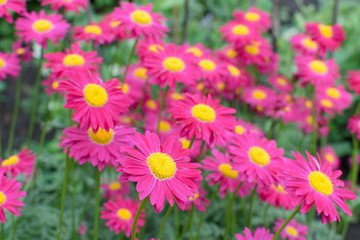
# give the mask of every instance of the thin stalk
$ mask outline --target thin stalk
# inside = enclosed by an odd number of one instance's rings
[[[39,62],[39,67],[37,76],[35,84],[35,93],[33,99],[32,105],[32,109],[30,119],[29,129],[27,139],[27,146],[29,146],[33,135],[33,133],[35,122],[38,104],[38,102],[40,87],[41,73],[42,69],[44,52],[44,48],[42,46],[41,51],[41,56]]]
[[[190,150],[195,140],[196,136],[194,134],[194,136],[191,140],[189,146],[189,148]]]
[[[96,170],[96,201],[95,210],[94,229],[94,233],[93,238],[94,240],[98,240],[98,232],[99,214],[100,196],[100,177],[101,173],[97,168]]]
[[[4,227],[5,223],[0,223],[1,224],[0,235],[0,240],[3,240],[4,238]]]
[[[164,216],[161,222],[158,236],[158,239],[161,239],[162,237],[164,226],[167,219],[172,211],[174,207],[169,206],[169,207]]]
[[[174,218],[175,222],[174,220],[175,224],[175,234],[174,232],[175,238],[176,240],[178,239],[178,235],[180,227],[179,212],[177,208],[175,206],[174,209]]]
[[[157,126],[156,134],[158,134],[160,129],[161,115],[164,108],[167,95],[169,90],[169,86],[167,85],[166,85],[164,90],[164,94],[162,98],[162,100],[159,111],[158,115],[158,119]]]
[[[278,231],[277,231],[272,240],[276,240],[280,235],[282,231],[287,225],[295,216],[300,210],[301,206],[302,205],[299,205],[290,216],[283,224]]]
[[[134,55],[135,50],[138,42],[138,40],[137,38],[131,50],[131,52],[127,62],[126,68],[124,74],[124,75],[121,82],[124,83],[129,69],[129,66]]]
[[[189,0],[185,0],[184,3],[184,17],[183,22],[182,39],[182,43],[186,42],[187,40],[188,30],[189,14]]]
[[[257,183],[251,193],[249,205],[249,213],[248,224],[248,228],[251,230],[252,227],[251,226],[252,217],[253,203],[257,187]]]
[[[264,227],[267,228],[268,228],[267,219],[267,213],[270,206],[270,204],[267,204],[264,210],[263,215],[263,219]]]
[[[358,155],[359,141],[355,138],[357,137],[353,136],[353,154],[352,152],[353,164],[351,170],[351,179],[352,183],[351,187],[351,191],[354,191],[354,187],[356,186],[357,182],[359,167],[358,160],[357,162]]]
[[[205,142],[206,141],[202,140],[201,149],[200,147],[199,155],[196,162],[199,162],[203,154],[204,146],[205,148]]]
[[[180,236],[180,239],[184,239],[184,237],[185,233],[192,223],[193,218],[194,210],[195,207],[192,205],[191,204],[191,209],[189,214],[188,217],[187,222],[186,222],[184,227]]]
[[[16,236],[16,220],[15,215],[12,214],[11,217],[12,224],[12,228],[11,239],[13,240],[17,239],[15,238]]]
[[[136,238],[136,228],[138,220],[140,216],[141,212],[145,205],[147,200],[150,197],[146,197],[146,198],[142,200],[139,206],[135,216],[132,228],[131,239],[131,240],[135,240]]]
[[[228,238],[228,234],[230,225],[230,221],[232,209],[232,206],[236,197],[237,194],[243,183],[244,182],[240,182],[236,189],[232,195],[231,199],[230,199],[226,214],[226,222],[224,235],[223,239],[226,240]]]
[[[72,226],[72,240],[76,240],[77,239],[76,228],[76,221],[75,206],[76,208],[75,199],[75,185],[74,181],[75,171],[75,162],[73,161],[71,161],[71,168],[70,183],[71,185],[70,189],[71,195],[71,202]]]

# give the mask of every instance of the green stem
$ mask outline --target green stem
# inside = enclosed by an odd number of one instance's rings
[[[248,223],[248,227],[251,231],[252,225],[251,227],[252,216],[253,204],[254,198],[256,191],[257,187],[257,183],[251,193],[249,205],[249,214]]]
[[[357,182],[359,166],[357,158],[358,158],[358,153],[359,141],[355,138],[357,137],[353,136],[353,152],[352,154],[353,162],[351,174],[351,179],[352,183],[351,187],[351,191],[354,191],[354,187],[356,186]]]
[[[164,94],[162,98],[162,100],[159,111],[158,116],[157,128],[156,133],[157,135],[159,132],[161,119],[161,115],[164,108],[167,95],[169,90],[169,86],[167,85],[166,85],[164,90]]]
[[[1,224],[0,235],[0,240],[3,240],[4,238],[4,229],[5,223],[0,223]]]
[[[161,222],[158,236],[158,239],[162,239],[163,229],[166,221],[168,217],[172,211],[174,207],[169,206],[168,209],[165,214]]]
[[[73,161],[71,161],[71,172],[70,181],[71,187],[70,185],[71,197],[71,202],[72,226],[72,240],[76,240],[77,239],[76,226],[76,221],[75,206],[76,208],[75,199],[75,185],[74,181],[75,171],[75,162]]]
[[[180,239],[184,239],[184,237],[185,233],[190,226],[190,223],[191,225],[193,219],[194,209],[195,208],[192,204],[191,206],[191,209],[186,223],[184,227],[180,236]]]
[[[7,150],[7,154],[9,154],[10,155],[12,150],[13,142],[15,131],[17,120],[20,102],[21,88],[21,75],[22,77],[21,70],[16,80],[16,86],[15,95],[14,106],[11,123],[9,135]]]
[[[224,235],[223,239],[226,240],[228,238],[228,234],[230,225],[230,221],[232,209],[232,206],[237,194],[243,183],[244,182],[240,182],[236,189],[232,195],[231,199],[230,199],[226,214],[226,222]]]
[[[101,173],[96,167],[96,199],[95,212],[94,229],[94,233],[93,238],[94,240],[98,240],[98,232],[99,214],[100,196],[100,177]]]
[[[268,228],[267,219],[267,213],[270,206],[271,205],[267,204],[264,210],[263,217],[263,221],[265,229],[266,228]]]
[[[136,228],[138,220],[140,216],[141,212],[145,205],[147,200],[150,197],[146,197],[146,198],[142,200],[140,204],[136,213],[132,227],[131,240],[135,240],[136,238]]]
[[[196,136],[194,135],[190,142],[188,150],[189,148],[190,150],[195,140]]]
[[[302,205],[299,205],[290,216],[283,224],[278,231],[277,231],[272,240],[276,240],[280,235],[282,231],[287,225],[295,216],[300,210],[301,206]]]
[[[27,139],[27,146],[29,146],[33,135],[33,133],[35,122],[38,104],[39,93],[40,89],[40,85],[42,66],[44,53],[44,49],[42,46],[41,51],[41,55],[39,63],[39,67],[37,76],[35,84],[35,92],[32,104],[32,109],[30,119],[29,129]]]
[[[129,69],[129,66],[134,55],[135,51],[138,41],[138,40],[137,38],[131,50],[130,56],[129,56],[128,60],[124,74],[124,75],[121,82],[124,83]]]
[[[177,207],[175,205],[174,208],[174,213],[175,231],[174,236],[175,234],[175,239],[177,240],[178,238],[179,231],[180,227],[179,212]]]
[[[70,160],[69,155],[70,148],[67,149],[66,158],[65,173],[62,190],[61,197],[60,214],[58,226],[57,233],[57,240],[60,240],[62,226],[64,209],[65,203],[67,186],[68,180],[68,176],[70,164]]]
[[[12,223],[12,228],[11,239],[14,240],[15,240],[16,230],[16,219],[14,215],[12,213],[11,217]]]
[[[200,147],[199,155],[196,162],[199,162],[203,154],[204,146],[205,148],[205,142],[206,141],[202,140],[201,149]]]
[[[313,133],[312,138],[312,150],[310,153],[314,155],[316,154],[317,150],[318,132],[317,125],[317,121],[316,117],[317,117],[315,104],[316,102],[316,97],[315,86],[313,86],[311,90],[313,99],[312,104],[312,115],[313,125],[312,129]]]

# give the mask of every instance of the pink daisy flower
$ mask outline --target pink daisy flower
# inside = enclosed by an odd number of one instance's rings
[[[44,66],[47,68],[51,68],[53,74],[57,76],[64,76],[64,73],[69,70],[75,70],[82,67],[85,67],[90,70],[93,74],[98,75],[97,70],[98,72],[99,67],[98,65],[102,64],[102,57],[97,57],[97,52],[95,51],[85,52],[81,50],[80,44],[81,43],[77,42],[71,45],[71,49],[65,49],[64,52],[48,53],[44,55],[44,58],[50,62],[46,62]]]
[[[106,222],[105,226],[109,226],[111,231],[115,231],[117,235],[122,231],[124,231],[125,236],[129,238],[131,234],[132,227],[137,210],[141,202],[130,199],[124,199],[121,195],[115,200],[108,200],[104,205],[104,209],[101,213],[101,219],[104,219]],[[139,217],[136,228],[136,232],[138,232],[140,227],[145,225],[145,214],[143,210]]]
[[[356,94],[360,94],[360,72],[358,71],[349,71],[348,73],[347,82],[349,86],[349,89],[354,91]]]
[[[121,88],[125,97],[127,100],[129,105],[134,107],[139,101],[142,98],[143,92],[144,81],[140,81],[132,77],[126,77],[126,78]]]
[[[226,130],[232,131],[235,121],[235,117],[230,114],[235,114],[236,110],[232,108],[226,108],[219,104],[219,99],[212,99],[211,95],[206,96],[200,95],[192,95],[188,93],[184,94],[185,100],[179,100],[168,110],[172,114],[172,118],[184,125],[183,129],[181,131],[181,136],[186,136],[189,140],[196,136],[196,139],[201,139],[210,145],[215,141],[225,140]]]
[[[221,81],[222,76],[226,75],[227,74],[227,70],[224,64],[222,64],[215,58],[210,56],[206,56],[198,60],[198,65],[201,70],[202,74],[202,78],[206,87],[210,87],[211,88]]]
[[[287,210],[291,210],[295,208],[295,206],[292,201],[294,197],[293,194],[287,193],[289,192],[284,191],[283,187],[279,184],[277,184],[277,186],[273,184],[271,184],[271,186],[267,188],[262,188],[259,192],[259,196],[261,200],[266,202],[271,205],[275,206],[276,209],[280,206],[285,209]]]
[[[237,64],[239,60],[238,57],[239,55],[237,51],[231,46],[226,46],[222,48],[224,49],[218,50],[216,50],[215,53],[217,57],[220,61],[231,63],[231,64],[235,65]]]
[[[215,149],[211,151],[214,157],[207,156],[202,162],[203,166],[201,167],[206,170],[210,171],[210,173],[205,180],[209,180],[209,186],[215,185],[220,182],[219,190],[219,194],[222,199],[226,196],[228,189],[232,193],[234,192],[240,183],[244,181],[244,177],[236,170],[236,165],[230,161],[230,157],[228,153],[224,154]],[[250,189],[254,187],[253,185],[246,182],[244,182],[239,189],[238,194],[240,197],[244,197],[250,193]]]
[[[170,119],[170,118],[163,115],[160,120],[159,127],[159,132],[158,134],[161,141],[162,142],[167,138],[175,134],[180,132],[180,126]],[[144,126],[143,125],[144,130],[148,130],[152,132],[156,132],[157,128],[158,120],[158,114],[156,113],[157,114],[150,112],[149,113],[145,115],[145,119]]]
[[[86,226],[85,222],[81,222],[80,226],[79,224],[78,233],[81,235],[85,235],[87,230],[87,226]]]
[[[233,15],[236,21],[243,22],[250,26],[258,28],[265,32],[271,27],[271,21],[270,16],[268,12],[260,11],[262,10],[252,7],[251,6],[247,12],[246,12],[239,10],[233,11]]]
[[[203,212],[207,211],[206,210],[206,206],[210,205],[210,201],[205,197],[207,194],[207,193],[204,189],[200,187],[200,193],[198,194],[195,193],[194,195],[196,196],[192,197],[189,197],[189,201],[186,203],[186,207],[185,209],[186,211],[190,211],[192,207],[195,207],[198,211]]]
[[[107,24],[101,23],[89,22],[91,23],[85,26],[74,26],[72,30],[74,33],[73,39],[76,40],[80,41],[84,41],[88,44],[90,44],[92,40],[95,45],[100,44],[104,44],[111,41],[111,35],[107,34],[109,31],[109,27]]]
[[[293,49],[294,50],[303,55],[306,55],[315,57],[317,55],[315,54],[320,54],[321,57],[324,54],[319,52],[319,45],[316,41],[312,40],[310,36],[302,34],[296,34],[290,39],[291,45]]]
[[[228,142],[231,142],[236,139],[237,136],[242,135],[246,133],[255,133],[259,134],[260,137],[263,137],[264,135],[263,131],[260,128],[253,124],[249,122],[247,122],[241,119],[238,119],[233,129],[233,130],[228,132],[228,138],[227,136]]]
[[[243,46],[253,40],[261,37],[260,33],[257,28],[251,26],[246,24],[245,22],[233,21],[229,21],[224,25],[220,27],[220,31],[222,34],[225,41],[232,44],[237,48]]]
[[[62,15],[58,14],[54,14],[46,15],[45,11],[41,10],[38,14],[34,11],[30,13],[24,13],[22,17],[18,18],[15,23],[15,28],[17,31],[16,35],[22,38],[23,41],[29,43],[34,40],[45,48],[47,44],[47,40],[52,41],[56,46],[58,43],[58,41],[62,41],[64,39],[68,29],[70,26],[66,21],[62,19]]]
[[[16,55],[21,59],[26,62],[28,62],[33,58],[33,54],[30,48],[30,45],[28,44],[24,46],[23,47],[23,43],[21,40],[17,40],[19,41],[15,41],[12,45],[12,48],[13,52],[16,52]]]
[[[350,131],[352,134],[356,135],[356,138],[360,140],[360,115],[358,114],[359,115],[355,115],[348,119],[348,123],[347,127]]]
[[[300,223],[296,222],[295,219],[292,219],[286,226],[282,231],[280,235],[282,237],[280,238],[291,240],[306,240],[307,238],[308,229],[309,227]],[[281,227],[285,221],[284,219],[279,219],[275,222],[274,231],[276,231],[277,232]]]
[[[167,85],[173,90],[176,86],[176,82],[181,82],[187,85],[194,85],[196,80],[200,79],[200,73],[196,65],[194,57],[190,54],[185,52],[183,48],[179,47],[174,44],[170,44],[165,46],[164,51],[160,51],[159,53],[153,53],[145,56],[143,62],[143,66],[148,69],[147,74],[153,77],[153,84],[160,84],[160,87],[163,88]]]
[[[55,11],[59,11],[62,7],[66,12],[76,12],[76,14],[79,14],[80,12],[79,10],[80,8],[84,10],[86,9],[88,4],[88,0],[42,0],[41,2],[41,6],[51,5],[51,7],[50,8]]]
[[[45,90],[48,96],[49,96],[55,92],[56,93],[60,94],[65,95],[65,94],[64,90],[60,89],[59,90],[59,85],[60,81],[55,75],[51,74],[52,75],[49,75],[48,79],[44,80],[42,80],[42,84],[45,86]]]
[[[176,140],[174,136],[169,137],[162,145],[158,136],[154,133],[148,131],[143,135],[136,132],[134,137],[129,137],[129,139],[137,148],[124,147],[123,152],[127,155],[119,159],[120,167],[116,170],[123,173],[120,178],[120,181],[127,180],[137,182],[136,190],[138,191],[140,200],[142,200],[149,196],[151,204],[154,205],[155,211],[159,212],[163,209],[165,202],[166,197],[172,207],[175,199],[180,209],[184,210],[189,197],[195,197],[194,193],[199,194],[199,187],[195,180],[202,180],[201,171],[197,169],[201,165],[197,163],[190,163],[190,159],[188,156],[191,150],[182,148],[182,143]]]
[[[253,64],[254,64],[258,67],[261,66],[265,66],[270,59],[273,54],[272,49],[272,47],[265,39],[261,38],[256,40],[252,40],[244,45],[237,48],[237,50],[239,53],[239,58],[242,65],[243,66],[247,66]]]
[[[9,156],[10,157],[2,161],[0,158],[0,176],[6,175],[7,173],[11,174],[13,178],[22,173],[26,175],[30,175],[33,171],[36,155],[32,153],[34,152],[32,150],[28,150],[27,147],[26,147],[17,154]]]
[[[79,161],[80,166],[81,165],[89,161],[93,166],[98,166],[99,171],[102,171],[105,166],[108,165],[114,167],[118,166],[117,159],[123,155],[121,149],[126,146],[130,146],[126,137],[134,134],[135,128],[121,127],[120,126],[106,130],[101,128],[100,127],[95,134],[92,128],[86,129],[74,127],[65,128],[63,132],[65,136],[60,137],[61,141],[58,146],[64,147],[64,152],[66,152],[68,148],[70,149],[69,156],[74,158],[75,161]]]
[[[21,214],[20,212],[25,204],[21,201],[18,199],[26,196],[26,192],[22,191],[19,191],[21,187],[21,183],[16,181],[16,179],[9,179],[3,176],[2,176],[0,180],[0,221],[5,224],[6,218],[4,210],[6,209],[11,213],[16,216],[20,216]]]
[[[151,39],[142,40],[138,40],[137,49],[136,47],[136,52],[140,59],[142,59],[149,54],[156,54],[165,50],[165,45],[161,39],[155,39],[149,38]]]
[[[70,109],[76,109],[74,115],[73,120],[80,123],[81,127],[87,130],[91,127],[96,133],[99,127],[107,131],[119,124],[119,120],[120,114],[128,112],[128,105],[124,98],[123,91],[119,86],[119,83],[117,79],[110,80],[104,83],[101,79],[92,75],[90,71],[80,67],[77,71],[69,71],[67,74],[69,80],[64,79],[60,81],[59,89],[64,89],[67,94],[66,97],[66,103],[63,107]]]
[[[236,165],[236,168],[240,174],[246,174],[248,182],[254,182],[259,185],[260,188],[269,186],[278,183],[278,178],[277,174],[281,171],[281,167],[283,164],[282,158],[284,153],[283,149],[276,147],[276,140],[268,140],[265,138],[261,138],[255,133],[239,135],[229,148],[229,152],[234,155],[233,161]]]
[[[141,6],[137,7],[134,3],[122,2],[120,4],[121,8],[114,8],[113,16],[117,18],[121,23],[122,28],[128,32],[130,38],[139,38],[143,35],[145,39],[149,38],[157,39],[165,36],[169,29],[160,23],[167,20],[161,14],[152,12],[152,3],[145,6]]]
[[[244,234],[246,236],[244,236],[240,234],[235,234],[235,236],[237,240],[272,240],[273,236],[273,234],[270,234],[270,230],[268,230],[263,227],[259,227],[255,230],[253,234],[251,232],[247,227],[245,227]]]
[[[344,210],[345,213],[351,216],[352,214],[344,200],[353,200],[357,198],[356,194],[348,190],[341,188],[345,185],[339,178],[342,173],[340,170],[333,171],[328,161],[322,161],[318,156],[319,160],[312,156],[307,151],[307,157],[309,162],[299,153],[292,152],[296,160],[288,160],[288,165],[284,173],[284,190],[296,194],[294,204],[298,205],[302,204],[300,211],[301,213],[305,213],[311,209],[314,203],[319,216],[321,214],[323,223],[332,222],[340,219],[334,203]]]
[[[321,86],[317,87],[316,92],[317,96],[317,102],[321,110],[328,112],[329,112],[332,116],[334,111],[339,112],[337,113],[342,114],[343,110],[349,107],[350,107],[352,101],[352,97],[350,93],[348,93],[343,85],[334,86],[330,85],[327,86]]]
[[[129,66],[128,75],[127,73],[126,79],[127,79],[132,82],[135,81],[142,83],[143,86],[149,77],[148,74],[148,69],[146,68],[142,65],[138,63],[137,64],[131,65]]]
[[[15,54],[4,53],[0,52],[0,81],[6,78],[7,76],[8,75],[12,77],[12,78],[16,78],[19,74],[21,68],[20,65],[20,61]]]
[[[293,87],[292,85],[286,77],[282,75],[274,75],[270,77],[269,78],[269,83],[279,92],[291,92],[293,91]]]
[[[314,85],[319,84],[333,84],[335,80],[339,77],[339,68],[334,59],[330,59],[326,61],[315,59],[309,56],[296,56],[295,60],[302,83],[304,86],[307,82]]]
[[[109,40],[108,38],[109,43],[111,43],[118,40],[123,40],[127,38],[128,37],[125,31],[121,27],[121,22],[116,19],[112,14],[106,14],[101,21],[100,24],[108,26],[104,29],[108,31],[107,32],[106,34],[109,35]]]
[[[109,181],[109,182],[105,184],[101,184],[101,188],[104,189],[104,193],[103,197],[106,198],[111,199],[109,198],[114,199],[121,195],[122,196],[128,196],[130,192],[130,186],[129,182],[123,182],[125,181],[120,182],[119,180],[115,180],[113,181]]]
[[[192,46],[186,43],[182,46],[184,46],[185,50],[186,53],[190,53],[191,54],[196,58],[198,59],[204,56],[205,55],[209,55],[211,54],[211,50],[206,48],[202,43],[198,43]]]
[[[321,159],[323,159],[327,160],[330,164],[333,170],[335,170],[339,168],[341,163],[340,159],[337,155],[335,151],[331,146],[328,145],[324,147],[320,147],[319,152]]]
[[[10,14],[9,10],[13,11],[19,14],[24,14],[22,13],[26,12],[26,0],[2,0],[0,4],[0,18],[4,17],[7,22],[12,23],[13,21],[12,15]]]
[[[246,103],[251,105],[251,106],[257,108],[255,107],[261,106],[262,109],[267,108],[272,108],[274,103],[276,99],[276,96],[274,91],[268,87],[260,85],[256,86],[245,88],[244,93],[244,99]]]

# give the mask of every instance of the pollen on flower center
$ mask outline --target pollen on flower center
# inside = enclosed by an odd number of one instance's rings
[[[77,54],[69,54],[65,56],[63,60],[63,64],[68,67],[73,66],[80,66],[84,64],[85,60],[81,55]]]
[[[322,172],[318,171],[314,171],[310,173],[308,177],[311,187],[316,191],[327,196],[330,196],[333,192],[333,184],[329,177],[325,174]]]
[[[171,95],[171,98],[175,100],[179,100],[184,99],[183,95],[177,92],[173,92]]]
[[[1,166],[5,167],[8,166],[16,165],[19,161],[20,160],[18,156],[16,155],[12,155],[14,156],[11,156],[7,159],[1,162]]]
[[[341,95],[340,91],[333,87],[329,87],[328,89],[327,87],[326,94],[329,96],[335,99],[337,99],[341,97]]]
[[[105,145],[109,144],[113,139],[114,133],[115,132],[111,129],[109,129],[109,131],[104,130],[106,129],[99,128],[97,132],[95,134],[92,128],[91,126],[88,131],[88,134],[91,140],[98,144]]]
[[[120,189],[121,187],[121,183],[118,181],[114,181],[109,184],[109,188],[111,191],[115,191]]]
[[[1,191],[0,192],[0,205],[4,203],[6,200],[7,199],[5,194]]]
[[[228,65],[227,68],[230,73],[234,76],[240,76],[241,73],[239,69],[236,67],[232,65]]]
[[[25,49],[23,48],[18,48],[17,50],[16,48],[16,53],[19,55],[23,55],[25,53]]]
[[[203,82],[199,82],[201,83],[198,83],[196,87],[198,91],[202,91],[205,87]]]
[[[298,232],[294,227],[288,226],[286,228],[286,233],[291,236],[294,237],[298,237]]]
[[[254,146],[249,149],[248,153],[251,161],[261,166],[265,166],[269,164],[270,162],[270,157],[266,150],[263,149],[263,148],[256,146]]]
[[[161,120],[159,126],[159,130],[162,132],[169,132],[171,130],[171,126],[169,122]]]
[[[321,101],[321,105],[327,108],[332,108],[333,106],[333,104],[330,100],[324,99],[322,100]]]
[[[32,24],[33,29],[38,32],[43,33],[47,32],[53,28],[53,25],[51,21],[44,19],[40,19],[36,21]]]
[[[252,95],[255,99],[259,100],[262,100],[266,98],[267,96],[267,95],[264,91],[257,89],[258,90],[254,90],[252,93]]]
[[[87,25],[84,30],[86,32],[84,33],[91,34],[100,35],[102,34],[102,30],[99,26],[95,25]]]
[[[120,219],[124,220],[128,221],[127,220],[131,219],[132,215],[130,211],[128,209],[124,208],[120,208],[117,212],[117,215]]]
[[[192,53],[197,57],[201,57],[203,54],[201,50],[202,49],[200,49],[196,47],[191,47],[187,49],[186,52],[188,53]]]
[[[312,125],[314,121],[312,116],[308,116],[306,119],[306,122],[310,125]]]
[[[246,45],[245,47],[245,51],[251,55],[257,55],[259,52],[259,48],[257,46],[251,45]]]
[[[330,162],[331,163],[333,163],[335,159],[334,158],[333,154],[329,153],[326,153],[325,156],[326,160]]]
[[[130,89],[128,84],[124,83],[122,87],[122,90],[124,94],[127,94],[129,92],[129,88]]]
[[[146,101],[146,105],[148,108],[153,110],[157,108],[157,103],[154,101],[156,100],[150,99]]]
[[[318,46],[317,42],[313,41],[311,38],[307,37],[302,40],[302,44],[306,47],[313,50],[318,48]]]
[[[112,28],[116,28],[117,26],[121,24],[121,21],[111,21],[110,25]]]
[[[328,72],[328,68],[326,64],[322,61],[318,60],[314,60],[310,62],[310,68],[314,71],[319,74],[326,74]]]
[[[57,89],[59,86],[59,81],[54,81],[52,84],[52,88],[55,89]]]
[[[4,59],[0,57],[0,68],[1,68],[5,67],[6,63]]]
[[[230,58],[234,58],[238,55],[236,51],[233,49],[229,49],[226,51],[226,55]]]
[[[218,82],[216,86],[217,88],[218,89],[221,91],[223,91],[224,90],[226,86],[225,83],[221,82],[219,82],[219,84]]]
[[[286,190],[285,192],[283,188],[279,183],[277,186],[273,185],[272,186],[277,192],[282,193],[286,193]]]
[[[173,158],[168,155],[168,154],[160,152],[155,152],[157,153],[153,153],[148,157],[147,158],[147,163],[153,175],[157,178],[163,180],[174,177],[176,170],[176,164],[173,159]]]
[[[191,197],[187,198],[191,201],[192,201],[198,198],[199,196],[199,194],[195,193],[194,192],[194,197]]]
[[[221,173],[226,177],[233,179],[236,179],[238,176],[238,171],[234,170],[232,170],[232,166],[229,164],[228,164],[222,163],[224,164],[220,164],[218,168]]]
[[[8,1],[6,0],[0,0],[0,5],[2,5],[6,3]]]
[[[235,25],[232,29],[232,33],[236,35],[243,36],[249,34],[249,28],[246,26],[242,24],[237,24],[239,25]]]
[[[198,64],[203,70],[207,71],[211,71],[215,69],[216,68],[216,64],[212,61],[207,59],[205,59],[201,60]]]
[[[333,34],[332,26],[320,24],[318,26],[321,33],[325,38],[330,38],[334,35]]]
[[[145,74],[147,74],[147,69],[142,67],[139,67],[134,70],[134,74],[137,78],[146,79],[149,77]]]
[[[183,60],[179,58],[175,57],[167,57],[163,62],[163,66],[170,71],[177,72],[177,71],[181,71],[185,68],[185,64]]]
[[[277,78],[277,83],[281,86],[286,86],[287,85],[287,81],[283,78]]]
[[[190,141],[184,138],[181,138],[178,140],[182,142],[182,148],[185,149],[189,149],[190,145]]]
[[[131,15],[132,20],[137,23],[141,25],[150,25],[152,23],[152,19],[151,15],[147,12],[143,10],[138,9],[138,10],[133,11]]]
[[[260,18],[259,14],[252,12],[248,12],[245,14],[245,18],[246,20],[254,22],[259,20]]]
[[[93,107],[101,107],[106,103],[108,99],[108,95],[107,92],[104,87],[101,86],[97,84],[91,83],[89,84],[87,84],[83,91],[86,102]]]
[[[306,100],[305,102],[305,106],[310,109],[313,107],[312,101],[310,100]]]
[[[216,113],[214,109],[211,107],[205,104],[198,104],[194,106],[193,106],[191,111],[193,116],[199,120],[199,121],[208,122],[212,122],[214,121],[216,117]]]
[[[156,53],[159,53],[158,49],[162,51],[164,51],[164,47],[158,44],[153,44],[149,46],[148,49],[149,50]]]

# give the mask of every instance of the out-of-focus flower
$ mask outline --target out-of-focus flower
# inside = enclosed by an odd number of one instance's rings
[[[9,10],[13,11],[19,14],[24,14],[22,13],[26,12],[26,0],[2,0],[0,4],[0,18],[4,17],[7,22],[12,23],[13,21],[12,15],[10,14]]]
[[[80,8],[84,10],[85,10],[88,4],[88,0],[42,0],[41,2],[41,6],[51,5],[51,7],[50,8],[55,11],[57,11],[61,9],[62,8],[67,12],[76,12],[76,14],[79,14],[80,11],[79,10]]]
[[[112,36],[107,33],[110,31],[108,25],[103,23],[99,23],[91,22],[91,23],[85,26],[74,26],[72,30],[73,30],[74,34],[74,40],[84,41],[89,44],[92,40],[95,45],[100,44],[104,44],[111,41]]]
[[[291,240],[306,240],[307,232],[309,227],[300,223],[296,222],[295,219],[292,219],[286,226],[282,231],[280,235],[282,237],[280,238]],[[274,231],[278,231],[281,227],[285,221],[284,219],[279,219],[275,222]]]
[[[105,184],[101,184],[101,188],[104,189],[104,198],[109,198],[114,199],[120,195],[125,196],[129,195],[130,191],[130,186],[129,182],[123,182],[125,181],[120,182],[119,180],[113,180],[115,181],[111,181]]]
[[[260,29],[265,32],[271,27],[271,21],[270,16],[268,12],[260,11],[262,10],[252,7],[250,7],[248,11],[234,10],[233,15],[236,21],[243,22],[250,26],[252,26]]]
[[[331,146],[327,145],[328,146],[322,147],[321,146],[319,151],[321,159],[323,159],[327,160],[330,164],[333,170],[337,170],[340,166],[341,162],[335,151]]]
[[[21,68],[20,65],[20,61],[15,54],[4,53],[0,52],[0,81],[6,78],[7,76],[8,75],[14,78],[18,76]]]
[[[270,240],[273,238],[273,234],[270,234],[270,230],[268,230],[263,227],[258,227],[253,233],[252,235],[251,231],[246,227],[245,226],[244,235],[246,236],[244,236],[240,234],[235,234],[236,239],[239,240]]]
[[[31,150],[26,149],[28,148],[24,148],[17,154],[12,155],[10,156],[6,159],[2,160],[0,158],[0,176],[10,174],[14,179],[17,175],[22,174],[29,175],[33,172],[35,161],[36,155],[32,153],[34,152]]]

